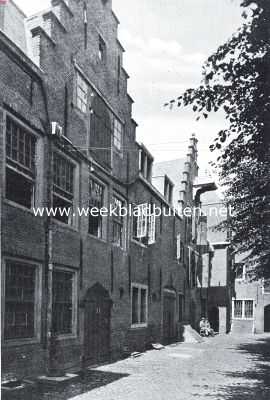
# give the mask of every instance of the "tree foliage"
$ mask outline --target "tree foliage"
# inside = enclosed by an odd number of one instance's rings
[[[197,119],[206,118],[213,112],[224,110],[228,123],[226,128],[218,132],[214,142],[210,147],[211,151],[219,150],[216,165],[219,171],[220,181],[224,188],[226,202],[231,204],[233,211],[233,216],[221,225],[233,230],[233,244],[240,253],[248,254],[248,260],[254,267],[255,277],[270,277],[270,0],[244,0],[241,5],[243,9],[243,24],[238,30],[227,42],[220,46],[214,54],[210,56],[203,66],[201,83],[199,87],[187,90],[175,100],[170,101],[167,105],[177,104],[178,107],[191,106],[196,114]]]

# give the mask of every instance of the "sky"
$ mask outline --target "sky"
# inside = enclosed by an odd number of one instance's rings
[[[189,108],[169,110],[163,107],[164,103],[178,96],[186,89],[190,87],[196,87],[200,81],[202,64],[217,47],[228,39],[241,24],[241,15],[240,0],[113,0],[113,9],[120,21],[119,32],[119,38],[126,51],[124,55],[124,66],[130,76],[128,87],[129,93],[135,101],[133,108],[133,115],[138,124],[137,133],[137,140],[144,143],[151,152],[156,161],[168,160],[183,157],[187,151],[187,142],[192,133],[196,133],[199,143],[199,162],[202,168],[207,168],[207,163],[215,157],[209,150],[209,146],[212,142],[217,132],[224,127],[226,123],[222,114],[212,114],[208,120],[195,122],[196,116]],[[18,5],[27,15],[48,8],[50,0],[15,0]]]

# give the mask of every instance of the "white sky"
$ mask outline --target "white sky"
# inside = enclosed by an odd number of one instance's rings
[[[126,50],[124,57],[124,66],[131,77],[129,81],[129,92],[135,101],[133,115],[139,125],[137,132],[138,141],[143,141],[152,153],[156,161],[173,159],[185,155],[187,148],[187,140],[191,133],[195,132],[199,140],[199,156],[200,164],[204,167],[213,156],[208,149],[217,131],[223,127],[225,123],[222,115],[213,115],[208,120],[195,122],[195,115],[188,109],[181,110],[177,109],[171,111],[163,108],[165,102],[180,95],[182,91],[199,83],[202,62],[241,25],[241,17],[240,0],[113,0],[113,8],[120,21],[119,37]],[[19,7],[28,15],[37,11],[48,8],[50,0],[15,0]]]

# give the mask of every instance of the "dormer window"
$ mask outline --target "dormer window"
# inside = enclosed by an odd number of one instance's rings
[[[172,203],[173,189],[173,185],[172,183],[167,176],[165,176],[164,181],[164,196],[166,200],[170,203]]]
[[[106,56],[106,45],[104,41],[100,35],[99,37],[99,42],[98,53],[98,57],[101,62],[105,62]]]
[[[150,182],[151,182],[152,178],[152,172],[153,158],[143,146],[139,151],[139,170],[143,177]]]

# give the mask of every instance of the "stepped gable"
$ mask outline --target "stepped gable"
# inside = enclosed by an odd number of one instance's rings
[[[197,157],[197,144],[198,140],[196,138],[194,133],[189,140],[188,152],[186,157],[178,159],[156,163],[154,164],[153,169],[153,183],[157,188],[158,190],[163,191],[160,182],[160,177],[164,177],[166,176],[171,180],[174,185],[173,194],[173,204],[176,209],[179,205],[179,202],[184,206],[192,200],[188,194],[188,183],[193,181],[198,174]]]

